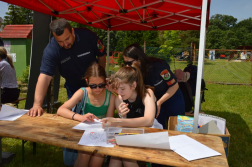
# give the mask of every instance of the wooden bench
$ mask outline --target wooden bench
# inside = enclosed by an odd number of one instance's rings
[[[18,106],[19,102],[27,99],[26,97],[19,97],[16,101],[11,102],[13,105],[14,103],[14,107],[15,105],[18,109]]]

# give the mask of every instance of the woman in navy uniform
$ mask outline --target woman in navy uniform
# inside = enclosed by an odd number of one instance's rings
[[[125,49],[123,53],[124,61],[124,65],[129,66],[133,64],[138,66],[141,70],[145,84],[145,85],[149,85],[154,87],[154,93],[157,99],[157,105],[158,111],[157,115],[157,119],[163,126],[165,130],[169,116],[185,115],[185,105],[183,95],[181,91],[177,82],[176,78],[172,72],[171,73],[170,67],[164,60],[153,57],[148,57],[144,52],[142,48],[137,44],[132,44]]]

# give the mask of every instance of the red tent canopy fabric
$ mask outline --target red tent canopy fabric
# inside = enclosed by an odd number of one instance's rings
[[[16,5],[53,16],[65,18],[68,20],[106,30],[110,27],[110,30],[199,30],[200,28],[202,0],[1,0],[5,2]],[[208,24],[210,0],[208,0],[207,21],[207,26]]]

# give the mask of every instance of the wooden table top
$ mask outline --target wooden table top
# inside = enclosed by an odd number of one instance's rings
[[[18,119],[14,121],[0,121],[0,137],[7,137],[19,139],[51,145],[85,151],[90,152],[96,152],[102,154],[118,157],[138,160],[141,161],[156,163],[165,165],[176,166],[185,166],[183,167],[192,166],[228,166],[228,164],[225,153],[222,141],[220,137],[200,134],[186,133],[168,130],[169,136],[184,134],[196,140],[218,152],[222,154],[221,156],[217,156],[193,161],[188,161],[174,152],[170,150],[162,150],[147,148],[141,148],[120,146],[116,146],[112,148],[105,147],[91,146],[87,146],[77,145],[84,131],[72,129],[75,125],[79,124],[79,122],[64,118],[57,115],[51,114],[44,114],[40,117],[31,117],[24,115]],[[144,128],[146,132],[159,132],[164,130],[155,129],[151,128]]]

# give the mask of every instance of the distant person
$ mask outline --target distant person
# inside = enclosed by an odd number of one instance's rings
[[[18,87],[16,76],[15,68],[14,67],[11,56],[7,55],[7,52],[5,48],[1,46],[0,49],[0,71],[1,89],[1,103],[10,103],[17,100],[19,96],[20,92],[20,90]]]
[[[68,99],[70,99],[75,92],[82,87],[87,87],[85,80],[82,79],[87,69],[93,62],[97,62],[103,67],[105,67],[106,57],[106,53],[105,48],[101,41],[96,34],[87,29],[83,28],[73,29],[65,18],[61,18],[51,22],[50,27],[53,37],[48,44],[44,50],[40,72],[37,83],[35,93],[33,106],[27,114],[34,117],[37,116],[41,116],[44,112],[42,105],[50,82],[55,72],[57,67],[58,67],[60,74],[66,81],[64,85],[67,91]],[[96,58],[97,55],[98,61]]]

